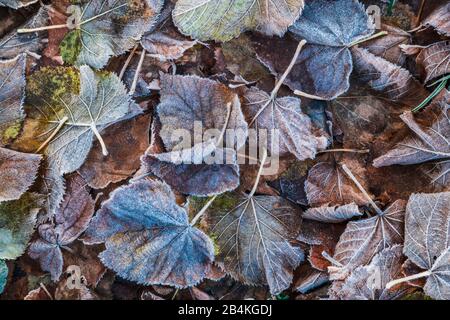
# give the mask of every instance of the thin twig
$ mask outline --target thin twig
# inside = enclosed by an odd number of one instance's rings
[[[119,79],[122,79],[136,51],[138,47],[136,44],[128,56],[119,74]]]
[[[368,149],[359,150],[353,149],[347,149],[343,148],[341,149],[337,148],[339,149],[332,149],[324,150],[317,152],[317,154],[326,153],[341,152],[356,153],[365,154],[370,152],[370,150]]]
[[[140,72],[142,68],[145,56],[145,52],[146,52],[144,48],[142,48],[142,50],[139,62],[135,73],[132,85],[129,92],[129,95],[134,95],[134,94],[136,90],[137,84],[139,77]]]

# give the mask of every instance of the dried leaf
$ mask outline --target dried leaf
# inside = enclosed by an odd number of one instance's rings
[[[6,6],[14,9],[18,9],[22,7],[25,7],[32,4],[37,2],[39,0],[0,0],[0,6]]]
[[[275,35],[282,36],[286,32],[288,27],[298,18],[303,8],[304,4],[304,0],[290,0],[286,1],[248,0],[227,1],[215,0],[179,0],[176,3],[173,13],[173,19],[175,24],[180,30],[183,33],[203,41],[211,40],[220,41],[228,41],[237,36],[241,33],[248,30],[256,30],[267,35]]]
[[[309,209],[305,211],[302,217],[305,219],[307,219],[327,223],[338,223],[343,222],[362,215],[357,205],[353,203],[340,206],[323,206]]]
[[[450,3],[445,3],[441,6],[436,8],[422,23],[423,25],[430,26],[437,30],[438,34],[449,36],[450,34]]]
[[[42,197],[37,194],[31,193],[26,193],[18,200],[0,203],[0,259],[15,259],[23,254],[34,231],[37,215],[42,205]]]
[[[27,154],[14,151],[3,148],[0,148],[0,180],[2,183],[0,186],[0,202],[19,199],[28,189],[32,184],[36,177],[41,159],[41,155],[31,154]]]
[[[132,184],[116,189],[111,195],[109,200],[103,203],[102,207],[94,218],[86,233],[85,242],[94,243],[105,242],[106,250],[100,254],[101,261],[123,278],[143,284],[157,284],[174,286],[178,288],[183,288],[195,285],[205,277],[214,258],[214,250],[212,242],[204,233],[190,225],[186,211],[176,204],[174,195],[167,185],[158,181],[142,180]]]
[[[218,264],[223,267],[224,271],[245,284],[254,285],[268,285],[272,294],[277,294],[289,287],[293,277],[293,270],[304,260],[304,255],[301,249],[289,243],[296,238],[300,230],[301,218],[299,209],[283,198],[272,196],[251,196],[234,193],[227,193],[215,200],[206,212],[206,221],[209,232],[213,237],[219,248],[219,252],[216,258]]]
[[[25,79],[26,55],[22,54],[11,60],[0,60],[0,147],[8,144],[19,135],[22,126],[22,122],[25,117],[22,107],[24,99],[25,89]]]
[[[434,44],[422,50],[416,59],[417,64],[421,66],[424,70],[425,76],[426,74],[425,82],[429,82],[431,80],[436,79],[446,74],[450,73],[450,41],[442,41]]]
[[[86,229],[94,213],[94,202],[89,193],[89,189],[86,187],[85,182],[78,174],[68,180],[66,194],[63,202],[55,214],[55,223],[44,224],[39,226],[39,232],[40,238],[31,243],[28,252],[31,258],[39,260],[42,270],[50,272],[53,281],[58,281],[63,271],[63,260],[62,249],[66,248],[82,234]]]

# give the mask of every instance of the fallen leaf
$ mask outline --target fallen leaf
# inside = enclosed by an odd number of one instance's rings
[[[0,6],[6,6],[14,9],[18,9],[32,4],[37,2],[39,0],[0,0]]]
[[[203,41],[212,40],[225,42],[237,36],[241,33],[248,30],[255,30],[271,36],[272,35],[282,36],[300,15],[304,5],[304,0],[273,1],[251,0],[223,1],[219,0],[179,0],[176,3],[173,13],[173,19],[175,24],[180,30],[183,33]]]
[[[425,18],[422,24],[426,26],[430,26],[437,30],[438,34],[449,36],[450,34],[450,21],[449,17],[450,13],[450,3],[445,3],[434,10],[429,16]]]
[[[425,82],[429,82],[431,80],[436,79],[449,73],[450,73],[450,41],[441,41],[421,50],[420,54],[417,56],[416,60],[417,64],[421,66],[424,70],[425,76]]]
[[[319,207],[311,208],[305,211],[302,216],[303,218],[320,222],[329,223],[339,223],[344,222],[353,218],[358,217],[363,215],[356,204],[352,203],[341,206],[323,206]]]
[[[41,159],[41,155],[31,154],[26,154],[3,148],[0,148],[0,180],[2,183],[0,186],[0,202],[19,199],[28,189],[33,183],[36,177]]]

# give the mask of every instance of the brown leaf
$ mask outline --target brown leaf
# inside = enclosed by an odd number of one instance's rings
[[[337,223],[344,222],[353,218],[358,217],[363,215],[356,204],[352,203],[341,206],[323,206],[319,207],[311,208],[305,211],[302,218],[320,222],[329,223]]]
[[[442,35],[450,36],[450,3],[444,3],[443,5],[435,9],[422,23],[423,25],[430,26],[437,30],[438,33]]]
[[[450,41],[442,41],[434,44],[422,50],[416,59],[416,63],[424,70],[425,78],[425,82],[429,82],[431,80],[436,79],[446,74],[450,73]]]

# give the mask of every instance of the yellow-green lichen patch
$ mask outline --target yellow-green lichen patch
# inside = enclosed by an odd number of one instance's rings
[[[76,64],[77,59],[80,52],[82,48],[81,39],[81,30],[76,29],[72,31],[67,34],[63,40],[60,45],[60,50],[61,56],[65,64],[72,65]]]
[[[3,145],[7,145],[17,137],[20,133],[22,125],[22,121],[21,120],[17,120],[9,126],[2,133],[1,140],[1,144]]]

